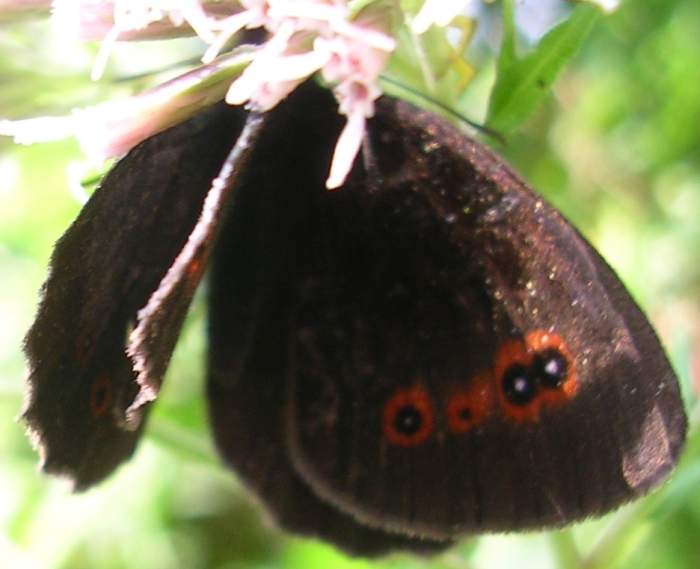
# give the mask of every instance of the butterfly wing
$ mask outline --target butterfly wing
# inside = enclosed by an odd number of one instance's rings
[[[23,414],[34,440],[39,446],[45,471],[71,477],[77,489],[83,489],[105,477],[132,453],[143,426],[143,419],[147,405],[127,414],[140,390],[131,360],[125,352],[130,329],[140,323],[136,312],[145,306],[188,241],[202,211],[202,205],[245,120],[245,113],[219,103],[188,121],[152,137],[135,147],[111,170],[72,225],[57,244],[51,260],[49,277],[44,285],[37,317],[24,342],[28,363],[28,399]],[[187,307],[202,272],[192,271],[179,277],[189,282],[186,293],[178,292],[178,304],[184,309],[157,326],[162,336],[169,330],[166,344],[156,356],[159,361],[158,373],[164,373]],[[157,390],[162,376],[151,380]]]
[[[436,550],[437,544],[430,540],[414,539],[357,524],[353,519],[319,497],[296,473],[286,452],[284,407],[286,403],[291,328],[289,320],[295,292],[291,286],[296,280],[296,271],[307,263],[306,253],[314,243],[312,236],[317,220],[316,191],[325,196],[325,181],[333,147],[343,123],[333,99],[326,90],[308,84],[301,87],[277,110],[271,112],[248,164],[247,175],[238,188],[236,204],[223,226],[212,257],[209,281],[209,362],[208,397],[212,424],[219,449],[224,457],[265,501],[278,521],[288,530],[324,537],[336,543],[344,540],[346,548],[367,553],[380,553],[390,549]],[[319,121],[305,121],[303,113],[308,112],[310,117],[324,117]],[[298,111],[290,114],[286,111],[289,107]]]
[[[283,527],[324,537],[351,551],[368,554],[407,545],[427,548],[476,532],[553,527],[609,510],[659,484],[675,465],[685,437],[686,421],[675,376],[651,327],[609,267],[572,227],[493,153],[436,116],[388,98],[380,100],[363,151],[345,185],[332,193],[323,188],[332,149],[342,125],[330,96],[308,84],[271,114],[255,151],[236,206],[214,254],[211,289],[209,399],[218,445],[225,457],[259,493]]]

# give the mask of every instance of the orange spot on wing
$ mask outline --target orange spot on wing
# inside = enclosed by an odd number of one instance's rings
[[[519,364],[525,366],[531,365],[532,360],[532,356],[528,351],[526,345],[520,340],[509,340],[502,345],[497,354],[494,364],[494,376],[497,382],[502,378],[506,370],[514,364]]]
[[[560,354],[566,362],[567,366],[567,373],[560,386],[556,389],[543,389],[540,397],[544,403],[549,405],[563,402],[573,397],[576,393],[578,389],[578,376],[575,365],[575,362],[564,340],[558,334],[541,330],[536,330],[527,334],[525,340],[531,351],[541,354],[549,350],[554,350]]]
[[[522,340],[509,340],[502,345],[497,354],[494,364],[494,375],[499,402],[504,413],[507,417],[518,422],[533,421],[539,420],[540,410],[540,400],[536,397],[526,405],[517,405],[510,401],[505,391],[504,380],[506,373],[515,366],[521,366],[527,369],[532,365],[533,357]]]
[[[98,419],[105,414],[111,405],[113,390],[112,381],[106,376],[100,374],[94,381],[91,387],[89,398],[89,405],[90,411],[94,419]]]
[[[462,434],[482,424],[493,408],[495,396],[493,388],[493,380],[488,373],[483,372],[471,380],[465,389],[456,390],[447,398],[445,407],[448,430],[455,434]]]
[[[434,424],[433,409],[431,399],[426,390],[420,387],[412,387],[410,388],[397,390],[387,401],[384,406],[383,417],[383,430],[384,436],[389,443],[407,448],[417,446],[426,441],[433,434]]]

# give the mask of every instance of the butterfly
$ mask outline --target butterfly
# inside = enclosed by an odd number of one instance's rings
[[[343,124],[332,95],[310,80],[263,117],[218,104],[180,125],[146,140],[117,163],[56,247],[36,320],[26,338],[30,393],[24,416],[41,450],[44,470],[70,477],[78,490],[100,481],[132,454],[166,369],[194,289],[209,265],[209,342],[207,392],[212,427],[219,452],[284,529],[325,539],[354,554],[375,555],[399,548],[431,552],[473,533],[557,527],[608,511],[657,487],[670,474],[683,448],[687,424],[676,377],[651,326],[608,265],[578,232],[494,152],[435,115],[389,97],[381,98],[367,128],[363,149],[344,185],[334,192],[324,189],[333,148]]]

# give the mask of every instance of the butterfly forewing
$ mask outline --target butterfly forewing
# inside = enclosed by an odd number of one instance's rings
[[[127,417],[126,411],[140,391],[131,361],[125,353],[128,334],[137,323],[137,311],[144,307],[183,248],[200,215],[204,199],[243,126],[246,114],[220,103],[186,122],[143,141],[114,166],[55,248],[36,319],[24,342],[29,365],[29,396],[24,416],[42,452],[45,470],[71,477],[79,490],[101,480],[132,453],[143,425],[145,407]],[[163,352],[158,357],[169,359],[170,353]]]

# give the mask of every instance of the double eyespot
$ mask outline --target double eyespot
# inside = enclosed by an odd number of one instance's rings
[[[572,357],[564,341],[558,334],[537,330],[527,334],[522,340],[512,340],[503,345],[497,355],[494,367],[494,375],[501,406],[506,416],[517,421],[538,421],[542,408],[563,402],[574,396],[578,388],[578,377]]]
[[[574,396],[578,388],[578,378],[572,357],[562,338],[554,333],[537,330],[527,334],[520,340],[510,340],[501,346],[496,356],[492,372],[483,372],[472,378],[464,388],[456,388],[449,392],[443,402],[445,430],[454,435],[462,435],[483,424],[490,414],[498,409],[507,419],[519,422],[539,420],[542,408],[559,404]],[[398,389],[387,399],[383,411],[383,437],[391,444],[407,448],[418,446],[430,438],[437,422],[432,394],[420,384],[411,387]]]

